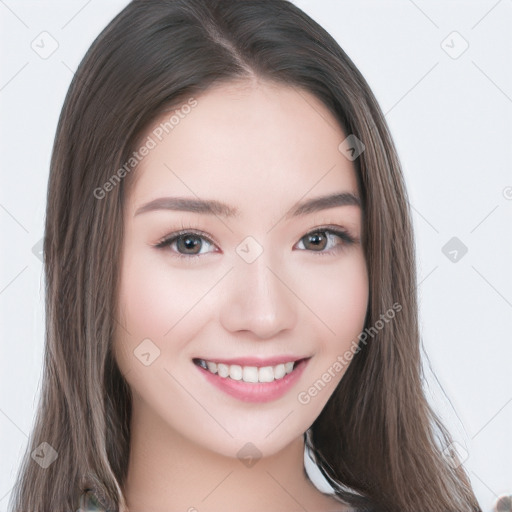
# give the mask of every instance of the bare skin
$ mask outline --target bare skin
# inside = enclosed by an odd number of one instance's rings
[[[356,204],[340,205],[288,219],[285,215],[296,203],[332,193],[358,194],[354,166],[337,148],[346,137],[329,111],[311,93],[258,80],[215,87],[197,98],[197,104],[140,162],[130,194],[125,198],[123,251],[120,268],[119,325],[114,341],[114,355],[133,392],[129,473],[124,490],[130,512],[211,512],[230,509],[239,512],[336,512],[351,510],[315,487],[304,473],[304,434],[321,412],[350,363],[343,365],[307,403],[297,399],[331,368],[339,355],[346,352],[363,328],[368,301],[368,273],[361,243],[361,208]],[[284,354],[310,357],[307,367],[289,392],[274,400],[256,404],[242,401],[212,386],[191,359],[196,358],[259,356],[268,357]],[[141,208],[156,199],[169,196],[218,200],[240,209],[240,216],[230,218],[161,208],[140,212]],[[184,228],[199,234],[200,254],[191,258],[176,242],[156,248],[163,239]],[[332,233],[323,246],[308,243],[307,233],[325,232],[325,226],[342,228],[355,240],[352,244]],[[251,264],[238,255],[236,248],[250,235],[263,250]],[[143,339],[153,361],[147,366],[135,355]],[[238,452],[249,445],[256,463],[248,466]],[[167,113],[148,130],[147,137],[167,117]]]

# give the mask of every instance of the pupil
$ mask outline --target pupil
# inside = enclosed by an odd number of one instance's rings
[[[182,240],[185,246],[185,249],[193,249],[194,247],[199,245],[199,242],[197,241],[197,237],[191,236],[185,236],[187,237],[183,237],[179,240]],[[193,240],[195,239],[196,241]]]
[[[319,239],[326,238],[321,235],[322,234],[313,234],[309,236],[310,242],[311,242],[312,240],[316,247],[319,247],[319,244],[318,245]],[[321,239],[320,241],[321,243]],[[320,242],[320,246],[321,244]]]

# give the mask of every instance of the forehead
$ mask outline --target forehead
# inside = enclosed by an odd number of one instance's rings
[[[130,195],[132,211],[143,202],[167,195],[217,199],[236,206],[242,217],[251,212],[277,211],[304,198],[335,192],[351,192],[357,195],[357,182],[353,163],[339,151],[338,146],[346,137],[335,117],[319,99],[306,90],[279,84],[259,81],[233,83],[218,85],[198,96],[187,99],[156,119],[141,139],[150,149],[135,169],[136,179]]]

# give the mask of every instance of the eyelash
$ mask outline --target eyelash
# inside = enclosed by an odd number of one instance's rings
[[[342,241],[342,243],[337,245],[336,247],[327,251],[309,251],[318,256],[332,255],[342,249],[346,245],[350,246],[356,242],[356,239],[350,235],[347,231],[338,227],[328,226],[321,226],[305,234],[299,241],[311,235],[319,233],[328,233],[339,237]],[[182,225],[182,230],[173,233],[165,237],[154,246],[155,248],[162,249],[169,247],[178,239],[184,235],[195,235],[205,240],[212,245],[218,245],[213,241],[203,232]],[[175,251],[173,256],[182,259],[193,260],[205,254],[195,254],[185,255]],[[307,251],[307,249],[301,249]]]

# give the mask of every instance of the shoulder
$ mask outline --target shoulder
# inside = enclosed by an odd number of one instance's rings
[[[84,491],[81,495],[79,501],[79,507],[76,512],[106,512],[97,499],[95,495],[91,492]]]

